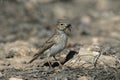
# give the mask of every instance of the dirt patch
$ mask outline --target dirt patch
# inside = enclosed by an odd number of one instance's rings
[[[120,15],[119,11],[120,5],[119,6],[120,0],[97,0],[99,1],[93,0],[26,0],[15,0],[11,1],[7,0],[1,0],[0,3],[0,80],[10,80],[14,79],[33,80],[120,80],[120,49],[119,51],[120,45],[120,35],[119,37],[120,31]],[[70,22],[72,26],[72,31],[69,37],[69,41],[66,49],[56,56],[56,57],[63,65],[62,69],[60,68],[58,63],[52,58],[50,58],[51,65],[55,68],[51,69],[49,68],[46,59],[38,59],[30,64],[26,64],[44,43],[54,32],[56,20],[63,18]]]

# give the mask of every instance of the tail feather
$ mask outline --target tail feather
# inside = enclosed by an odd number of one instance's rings
[[[35,57],[28,62],[28,63],[32,63],[33,61],[39,57],[40,56],[35,56]]]
[[[48,49],[54,45],[56,43],[52,42],[51,43],[44,45],[43,48],[38,51],[38,53],[33,56],[33,60],[32,58],[28,63],[31,63],[44,53],[44,51]]]
[[[33,58],[27,63],[31,63],[38,58],[41,54],[42,53],[45,51],[43,50],[39,52],[33,56]]]

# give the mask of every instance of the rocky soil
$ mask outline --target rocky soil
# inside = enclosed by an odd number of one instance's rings
[[[120,9],[120,0],[0,0],[0,80],[120,80]],[[54,32],[56,23],[58,19],[64,19],[72,24],[72,31],[69,36],[69,41],[67,45],[66,49],[56,56],[59,61],[64,65],[60,69],[58,62],[51,58],[50,59],[53,69],[49,68],[47,61],[46,63],[46,58],[42,59],[38,59],[30,64],[26,64],[44,43]]]

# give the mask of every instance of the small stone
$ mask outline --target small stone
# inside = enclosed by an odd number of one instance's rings
[[[91,80],[91,78],[86,76],[83,76],[77,79],[78,80]]]
[[[4,76],[3,75],[0,71],[0,78]]]
[[[27,64],[27,62],[25,61],[21,61],[22,64]]]
[[[9,78],[9,80],[22,80],[24,79],[13,78]]]
[[[14,49],[10,49],[5,55],[6,58],[13,58],[16,52]]]
[[[10,66],[11,64],[9,62],[5,62],[0,65],[6,66]]]

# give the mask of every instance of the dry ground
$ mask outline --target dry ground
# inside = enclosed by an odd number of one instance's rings
[[[120,80],[120,34],[120,10],[119,12],[120,4],[119,6],[120,0],[0,0],[0,80],[15,80],[13,79],[24,80]],[[58,63],[52,58],[50,57],[51,63],[54,67],[54,71],[47,66],[46,59],[38,59],[31,64],[27,64],[27,63],[43,44],[45,40],[49,37],[54,33],[54,26],[57,20],[63,18],[63,17],[67,20],[72,24],[72,32],[69,37],[69,41],[67,46],[65,50],[56,57],[64,64],[62,69],[58,67],[55,63]]]

